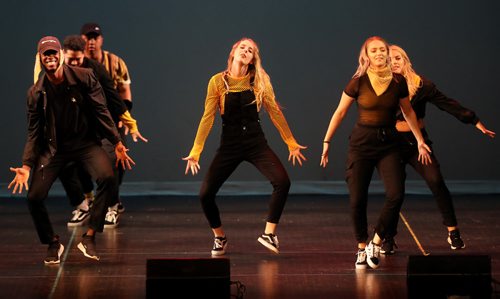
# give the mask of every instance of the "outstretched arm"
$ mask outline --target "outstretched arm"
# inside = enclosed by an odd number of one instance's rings
[[[354,101],[354,98],[350,97],[344,92],[343,92],[339,103],[331,119],[326,133],[324,138],[323,145],[323,149],[321,157],[320,166],[325,167],[328,163],[328,157],[330,141],[344,118],[350,107]]]

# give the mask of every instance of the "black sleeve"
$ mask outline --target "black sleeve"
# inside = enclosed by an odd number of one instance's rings
[[[459,120],[464,123],[469,124],[476,124],[479,120],[475,112],[463,106],[457,101],[448,97],[438,90],[434,83],[428,80],[424,80],[423,88],[427,89],[428,101],[433,104],[441,110],[446,112],[452,115]]]
[[[106,100],[106,104],[111,115],[114,121],[116,122],[119,120],[119,116],[126,112],[127,108],[124,102],[121,98],[117,91],[114,87],[113,82],[109,74],[103,65],[97,63],[89,63],[89,65],[93,70],[104,92]]]
[[[88,70],[86,83],[88,88],[88,95],[94,114],[97,119],[97,125],[99,130],[104,136],[107,139],[114,145],[118,143],[121,139],[114,122],[110,114],[106,104],[106,100],[104,94],[103,89],[95,76],[93,71]]]
[[[359,78],[352,78],[347,85],[344,90],[344,93],[353,98],[357,98],[359,94]]]
[[[38,106],[37,99],[35,98],[34,87],[29,89],[27,97],[27,126],[28,132],[23,154],[23,164],[33,168],[40,153],[41,142],[44,137],[42,134],[43,130],[43,123],[42,114]]]
[[[396,81],[398,84],[399,92],[399,96],[400,98],[404,98],[409,96],[409,92],[407,83],[405,77],[401,75],[397,74],[393,74],[395,77]]]

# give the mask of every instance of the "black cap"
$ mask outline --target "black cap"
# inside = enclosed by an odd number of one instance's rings
[[[93,33],[98,35],[102,35],[101,27],[98,24],[94,23],[85,23],[81,28],[80,33],[83,35],[87,35]]]
[[[39,40],[37,49],[39,54],[42,54],[49,50],[61,51],[61,45],[59,41],[56,37],[52,36],[45,36]]]

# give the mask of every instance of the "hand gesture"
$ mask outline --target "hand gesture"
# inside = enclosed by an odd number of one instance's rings
[[[328,159],[329,149],[329,142],[324,142],[323,145],[323,151],[321,157],[320,166],[324,167],[325,169],[329,161]]]
[[[134,142],[137,142],[139,138],[141,141],[142,139],[142,141],[147,143],[148,141],[149,140],[145,138],[139,133],[141,132],[137,131],[135,132],[130,134]],[[126,128],[126,132],[127,134],[127,130]]]
[[[300,152],[301,149],[305,149],[308,147],[304,146],[298,145],[298,147],[290,152],[289,154],[288,161],[292,160],[292,163],[294,167],[297,160],[297,162],[301,167],[302,165],[302,159],[303,161],[307,161],[307,160],[304,155]]]
[[[421,143],[419,144],[418,145],[418,150],[419,152],[418,161],[425,165],[428,165],[432,163],[432,161],[430,155],[431,151],[429,146],[425,143]]]
[[[20,195],[21,194],[23,190],[23,186],[26,190],[30,189],[28,187],[28,181],[30,174],[30,169],[25,167],[17,168],[10,167],[10,171],[11,171],[15,173],[15,177],[14,178],[8,186],[9,190],[13,185],[14,187],[12,192],[14,195],[17,191]]]
[[[127,153],[128,149],[123,145],[121,141],[115,145],[116,162],[115,167],[119,167],[118,166],[120,163],[124,170],[128,168],[130,170],[132,169],[131,165],[135,165],[135,163],[132,159]]]
[[[187,175],[189,171],[190,170],[193,176],[197,174],[199,172],[200,168],[200,166],[197,160],[196,160],[191,156],[187,156],[189,157],[185,157],[181,159],[188,162],[187,163],[185,171],[185,175]]]

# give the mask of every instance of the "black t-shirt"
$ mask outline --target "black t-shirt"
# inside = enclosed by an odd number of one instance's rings
[[[360,77],[351,79],[344,91],[349,96],[356,99],[358,106],[358,118],[357,122],[362,125],[381,127],[391,127],[395,125],[396,119],[396,112],[400,109],[399,104],[400,99],[403,98],[408,97],[408,88],[404,77],[398,74],[393,74],[393,78],[388,87],[381,95],[377,96],[371,84],[367,74]]]

